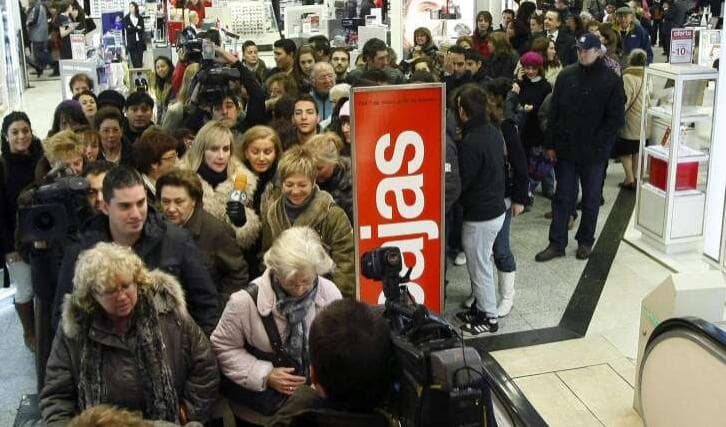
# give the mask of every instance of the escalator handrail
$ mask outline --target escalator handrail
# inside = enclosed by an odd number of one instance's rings
[[[709,322],[697,317],[689,316],[681,317],[668,319],[660,323],[653,331],[647,342],[646,348],[648,348],[657,338],[665,333],[678,329],[686,329],[706,338],[715,345],[726,349],[726,331]]]
[[[520,388],[516,385],[512,379],[495,359],[489,353],[481,352],[482,365],[485,372],[485,378],[492,392],[497,395],[501,402],[505,404],[508,414],[513,420],[516,426],[530,426],[535,427],[548,425],[541,416],[524,395]]]

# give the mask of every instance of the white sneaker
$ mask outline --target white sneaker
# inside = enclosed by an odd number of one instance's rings
[[[465,265],[466,263],[466,256],[464,252],[463,251],[458,253],[454,260],[454,265],[459,266]]]

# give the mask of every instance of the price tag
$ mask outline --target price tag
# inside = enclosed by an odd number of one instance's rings
[[[72,54],[72,60],[86,60],[86,53],[85,36],[82,34],[76,34],[74,33],[69,36],[70,38]]]
[[[688,64],[692,63],[694,39],[694,29],[673,29],[671,32],[671,41],[669,61],[672,64]]]

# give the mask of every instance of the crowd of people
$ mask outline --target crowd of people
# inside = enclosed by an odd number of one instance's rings
[[[587,11],[560,0],[549,10],[524,1],[516,11],[504,10],[497,28],[490,12],[478,12],[473,35],[460,37],[453,46],[437,45],[428,28],[415,29],[414,45],[400,62],[382,39],[367,40],[354,65],[347,48],[334,48],[320,35],[299,46],[287,38],[274,43],[274,68],[264,64],[253,41],[245,41],[240,59],[222,49],[218,30],[202,35],[215,45],[215,60],[239,76],[220,86],[205,87],[204,68],[189,50],[181,47],[176,65],[167,57],[155,58],[155,76],[148,89],[124,94],[112,90],[94,91],[93,79],[80,73],[69,81],[70,98],[57,105],[49,134],[37,135],[26,112],[14,111],[3,118],[0,181],[2,251],[9,278],[17,287],[15,303],[27,346],[36,353],[43,419],[50,425],[65,425],[81,413],[74,426],[115,410],[103,404],[141,412],[145,418],[176,423],[209,422],[221,396],[226,398],[240,425],[289,425],[296,410],[314,407],[369,414],[362,425],[378,425],[375,409],[387,391],[388,330],[383,320],[355,300],[350,97],[352,87],[443,81],[446,88],[446,210],[447,252],[453,264],[467,266],[473,291],[458,316],[466,333],[495,332],[514,304],[516,262],[508,241],[512,219],[528,211],[538,187],[552,202],[549,245],[535,257],[540,263],[565,255],[569,231],[579,215],[577,259],[591,257],[608,159],[619,156],[625,171],[624,189],[635,189],[644,68],[653,60],[650,26],[659,27],[641,4],[590,2]],[[47,239],[24,237],[22,213],[35,206],[34,192],[66,175],[85,177],[88,189],[67,233]],[[75,2],[57,10],[61,40],[69,19],[83,21]],[[29,10],[28,23],[55,21],[54,13],[38,0]],[[48,61],[41,35],[32,41],[39,75]],[[135,66],[144,47],[132,42],[130,57]],[[142,21],[130,14],[132,27]]]

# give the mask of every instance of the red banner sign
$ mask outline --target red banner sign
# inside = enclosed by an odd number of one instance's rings
[[[445,95],[442,84],[356,88],[352,92],[352,121],[354,174],[356,254],[360,255],[381,246],[398,246],[403,254],[403,273],[410,268],[411,276],[408,288],[414,298],[434,312],[441,313],[443,309],[444,185],[444,109]],[[382,284],[363,278],[357,261],[358,299],[371,304],[378,304],[384,301]]]

